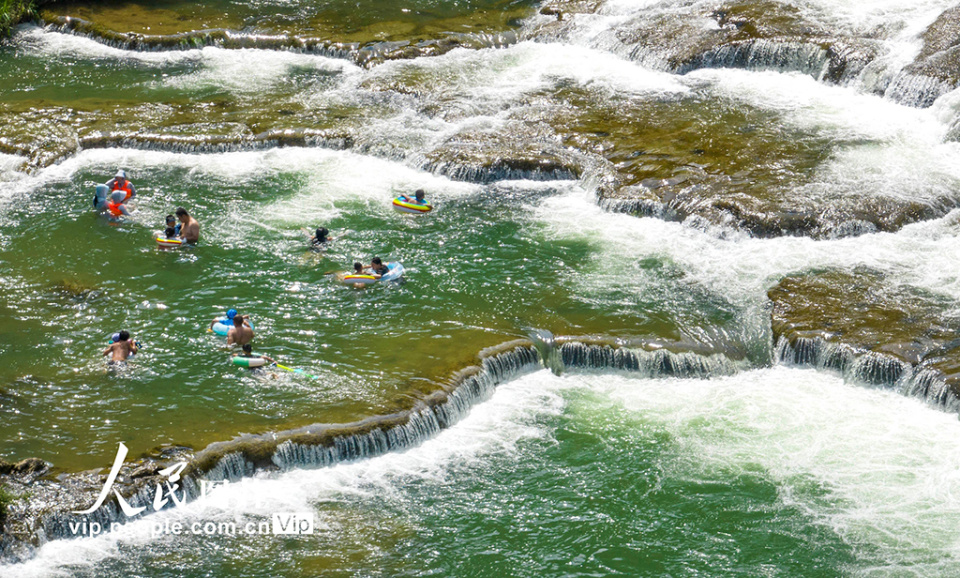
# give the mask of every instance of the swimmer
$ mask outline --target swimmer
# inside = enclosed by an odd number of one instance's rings
[[[172,214],[168,214],[165,218],[165,226],[168,231],[171,227],[174,231],[173,235],[167,234],[167,238],[171,238],[179,236],[182,224],[177,223],[177,219]]]
[[[415,196],[412,198],[406,195],[402,195],[398,198],[405,202],[418,204],[423,205],[428,204],[425,200],[425,192],[422,188],[415,191]]]
[[[219,322],[224,325],[231,325],[237,316],[243,321],[243,325],[252,329],[252,327],[249,321],[249,315],[239,315],[236,309],[231,308],[226,313],[226,317],[224,318],[215,317],[211,323],[209,329],[212,330],[214,325]]]
[[[122,191],[114,191],[108,201],[107,200],[106,208],[111,217],[118,218],[125,216],[130,217],[131,215],[128,208],[124,203],[125,199],[125,193]]]
[[[354,275],[365,275],[368,273],[364,269],[363,263],[358,262],[354,262]],[[366,284],[362,283],[354,283],[353,286],[356,289],[360,289],[365,288]]]
[[[102,353],[103,356],[111,355],[111,362],[125,362],[129,357],[137,352],[139,348],[136,342],[131,340],[129,332],[124,330],[119,332],[115,341],[108,346]]]
[[[325,228],[321,227],[316,229],[315,234],[309,237],[309,242],[314,246],[320,246],[336,238],[329,236],[329,230]]]
[[[371,272],[370,274],[379,279],[381,277],[388,272],[389,272],[389,268],[385,265],[379,257],[374,257],[371,262],[369,266]]]
[[[250,343],[254,336],[252,328],[244,324],[244,317],[238,315],[233,318],[233,327],[227,332],[227,345],[236,344],[242,346]]]
[[[182,226],[180,234],[181,239],[190,244],[196,244],[199,239],[199,233],[200,227],[198,221],[187,213],[187,212],[184,208],[180,207],[176,209],[175,214],[180,221]]]
[[[136,190],[134,186],[127,178],[125,171],[121,169],[116,173],[115,177],[108,181],[106,185],[112,192],[117,191],[123,192],[124,196],[123,200],[120,202],[125,202],[136,195]]]

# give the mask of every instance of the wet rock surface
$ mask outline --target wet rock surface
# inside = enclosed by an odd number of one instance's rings
[[[836,151],[858,143],[829,139],[810,132],[784,130],[776,114],[739,103],[735,106],[699,94],[638,101],[574,88],[557,92],[543,121],[550,123],[562,144],[604,161],[606,185],[597,187],[600,204],[609,210],[686,222],[696,225],[717,225],[737,229],[762,238],[789,235],[831,238],[880,231],[895,231],[910,223],[946,215],[958,202],[947,193],[935,202],[924,202],[903,197],[864,196],[861,191],[847,191],[821,180],[817,169]]]
[[[60,537],[80,537],[83,533],[72,535],[66,520],[106,522],[96,516],[71,515],[70,512],[86,510],[95,503],[107,480],[110,467],[74,473],[59,472],[49,464],[35,458],[29,458],[14,464],[0,461],[0,487],[13,497],[7,509],[7,515],[0,534],[0,560],[14,562],[30,558],[32,550],[49,540]],[[152,494],[157,485],[168,481],[168,477],[158,474],[163,467],[193,458],[189,448],[169,447],[152,456],[125,462],[120,470],[113,487],[129,500],[132,496]],[[117,512],[119,508],[115,495],[111,493],[104,503],[103,512]]]
[[[651,11],[649,15],[634,19],[619,26],[615,32],[597,40],[598,46],[655,68],[682,74],[701,68],[725,67],[802,72],[828,82],[839,83],[851,80],[878,55],[879,45],[875,39],[855,36],[831,30],[805,16],[796,6],[775,2],[728,2],[716,7],[704,7],[699,14],[681,16],[668,9]],[[563,14],[591,13],[599,9],[595,4],[582,2],[551,2],[541,9],[542,14],[562,16],[557,21],[540,25],[531,36],[557,39],[570,35],[577,25],[573,18],[562,19]]]
[[[583,156],[567,150],[546,135],[518,127],[504,131],[481,131],[461,133],[425,154],[420,168],[458,180],[477,182],[488,182],[511,179],[546,180],[575,179],[580,177],[583,172]]]
[[[930,106],[940,96],[955,89],[960,83],[960,7],[954,7],[943,12],[922,34],[923,47],[913,62],[905,67],[893,80],[885,92],[887,96],[905,104],[921,107]]]
[[[121,3],[69,2],[47,7],[39,13],[39,23],[60,31],[82,35],[114,47],[129,50],[184,50],[213,46],[231,49],[244,48],[306,52],[353,60],[359,64],[370,65],[390,60],[440,55],[458,47],[479,48],[502,46],[516,41],[515,30],[522,18],[532,13],[532,7],[526,2],[491,2],[497,9],[487,9],[482,5],[464,11],[454,10],[445,18],[431,12],[431,18],[423,19],[417,10],[397,10],[390,15],[380,11],[348,10],[334,3],[302,7],[298,10],[279,9],[269,17],[248,12],[242,4],[229,11],[218,11],[215,6],[168,2],[156,6]]]
[[[828,271],[788,277],[768,292],[772,305],[771,321],[774,340],[781,342],[781,355],[786,352],[788,361],[830,367],[844,371],[853,369],[866,381],[890,387],[895,386],[944,406],[954,406],[960,391],[960,318],[954,304],[944,298],[908,286],[894,285],[878,272],[863,268],[852,271]],[[931,381],[941,382],[941,389],[930,389]],[[862,358],[869,362],[855,367]]]

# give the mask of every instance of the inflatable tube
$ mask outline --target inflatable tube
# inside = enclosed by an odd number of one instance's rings
[[[388,272],[380,277],[380,281],[391,281],[395,280],[399,278],[403,275],[404,270],[403,265],[398,262],[392,262],[388,263],[387,262]]]
[[[360,283],[366,285],[373,284],[382,281],[391,281],[397,279],[403,275],[404,269],[402,265],[398,262],[391,262],[386,264],[389,271],[378,278],[372,275],[366,274],[351,274],[343,277],[343,284],[353,284]]]
[[[214,323],[212,327],[213,332],[221,336],[227,336],[228,332],[234,325],[232,320],[225,318],[221,318]],[[253,328],[253,323],[247,320],[247,322],[252,330]]]
[[[164,248],[180,248],[184,243],[181,239],[173,238],[168,238],[160,236],[155,238],[159,247]]]
[[[432,210],[432,206],[428,203],[419,204],[416,201],[406,200],[402,197],[398,197],[393,200],[393,208],[398,211],[410,214],[422,214],[430,212]]]
[[[96,188],[95,194],[93,198],[93,208],[98,211],[102,211],[106,209],[107,199],[110,193],[109,188],[104,184],[98,184]]]
[[[379,279],[371,275],[359,274],[351,274],[343,277],[343,282],[346,284],[358,284],[356,283],[367,285],[376,283]]]
[[[255,356],[250,357],[242,356],[234,356],[231,361],[236,365],[243,367],[254,368],[263,366],[269,363],[263,357]]]

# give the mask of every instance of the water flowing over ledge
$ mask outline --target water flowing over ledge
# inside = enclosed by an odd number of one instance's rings
[[[782,336],[778,339],[775,349],[777,363],[837,371],[847,380],[865,384],[893,389],[903,395],[920,399],[941,410],[952,413],[960,413],[960,392],[955,384],[951,384],[944,373],[935,369],[918,367],[889,355],[857,349],[848,345],[829,342],[821,338],[798,338],[792,341]]]
[[[636,13],[611,29],[597,33],[581,27],[578,15],[597,13],[604,3],[569,0],[551,0],[545,3],[540,14],[557,17],[556,21],[540,22],[529,36],[542,41],[565,41],[590,35],[590,45],[652,68],[676,74],[685,74],[703,68],[733,68],[803,73],[825,83],[859,87],[864,90],[912,107],[928,107],[940,96],[960,85],[960,68],[956,65],[957,39],[955,30],[960,17],[960,9],[952,8],[943,12],[920,36],[925,46],[904,69],[889,68],[882,58],[899,49],[895,32],[872,30],[852,32],[825,25],[799,7],[779,2],[725,2],[717,6],[697,7],[682,13],[654,7]],[[716,27],[703,25],[709,21],[715,22]]]
[[[147,508],[136,519],[151,512],[156,486],[167,479],[157,474],[161,469],[179,461],[188,462],[180,481],[183,494],[189,502],[201,496],[201,482],[235,481],[262,471],[285,471],[300,468],[318,468],[369,458],[413,447],[457,423],[477,404],[489,398],[497,385],[545,366],[558,373],[570,369],[621,370],[638,373],[646,377],[687,377],[704,378],[732,374],[743,368],[745,362],[694,344],[668,344],[644,340],[620,340],[598,337],[559,337],[540,331],[530,340],[520,338],[480,352],[480,363],[456,372],[447,383],[437,384],[436,390],[413,402],[412,408],[347,424],[316,424],[293,430],[242,436],[230,441],[214,443],[196,454],[183,447],[165,448],[160,455],[124,464],[116,483],[130,506]],[[9,520],[0,539],[0,559],[15,561],[29,559],[34,549],[47,541],[77,537],[76,526],[83,523],[108,529],[112,523],[122,524],[130,521],[113,496],[91,514],[79,515],[70,513],[88,508],[101,490],[105,477],[97,470],[58,476],[57,482],[41,478],[48,469],[44,468],[4,480],[16,491],[29,497],[11,506]],[[161,510],[175,506],[170,502]]]
[[[945,314],[950,304],[948,300],[905,286],[895,285],[881,273],[865,268],[852,271],[831,270],[785,278],[767,293],[773,304],[771,320],[775,345],[775,357],[778,362],[839,371],[844,377],[856,382],[896,389],[905,395],[918,397],[945,411],[960,412],[960,347],[951,319]]]
[[[247,34],[225,29],[200,30],[167,35],[154,35],[118,32],[87,20],[66,16],[44,15],[37,24],[49,30],[84,37],[116,49],[152,52],[157,51],[173,51],[215,47],[233,49],[279,50],[313,54],[352,61],[360,66],[371,66],[385,61],[442,55],[456,48],[500,48],[514,44],[519,40],[515,32],[488,33],[451,33],[445,38],[424,40],[416,42],[376,42],[364,44],[353,42],[338,42],[317,38],[303,37],[292,34],[284,35]]]

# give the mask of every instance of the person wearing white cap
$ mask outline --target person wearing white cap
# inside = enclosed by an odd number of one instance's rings
[[[131,217],[130,213],[127,207],[123,204],[125,200],[124,191],[118,190],[111,193],[111,197],[107,201],[106,206],[107,212],[114,218],[119,218],[124,216]]]
[[[127,178],[125,171],[121,169],[117,171],[116,176],[106,183],[111,192],[116,191],[123,191],[125,194],[125,198],[123,202],[125,202],[136,195],[136,190],[134,186]]]

